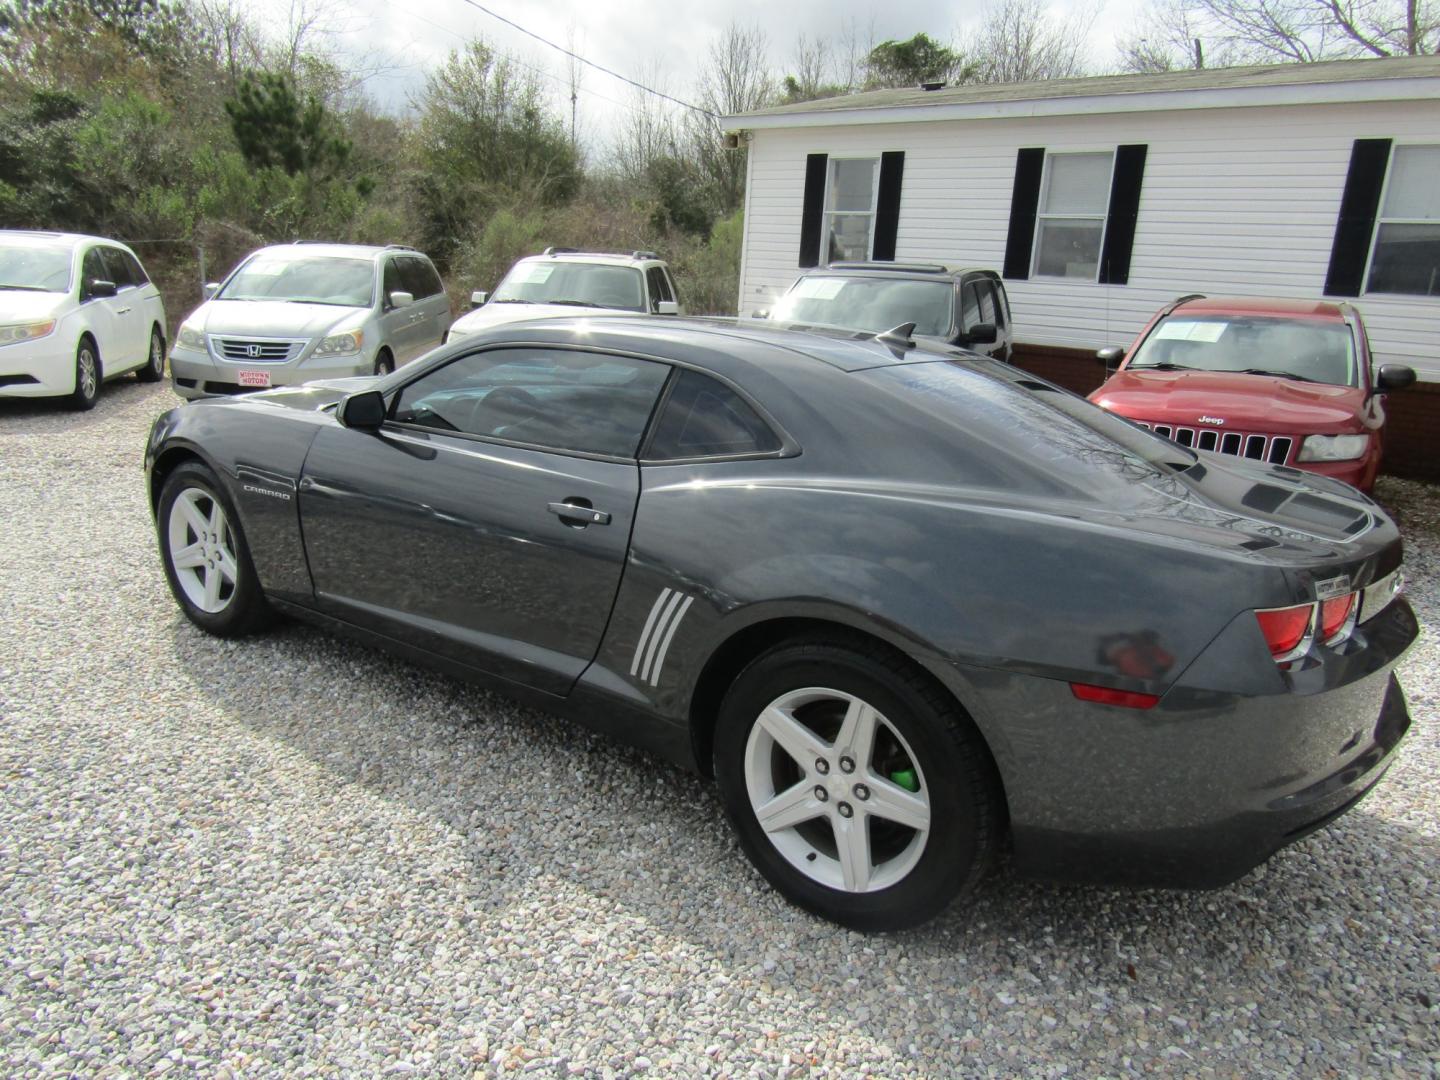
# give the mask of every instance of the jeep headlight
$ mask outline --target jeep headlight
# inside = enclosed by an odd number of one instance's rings
[[[363,332],[359,330],[354,330],[342,333],[330,335],[322,339],[312,355],[319,356],[337,356],[353,354],[359,352],[363,343]]]
[[[199,330],[188,324],[182,324],[177,333],[176,344],[181,347],[203,352],[208,351],[204,336]]]
[[[56,320],[48,320],[35,322],[0,325],[0,346],[40,338],[48,335],[55,329]]]
[[[1368,448],[1369,437],[1366,433],[1353,435],[1314,435],[1305,437],[1303,445],[1297,459],[1300,462],[1322,462],[1349,461],[1363,456]]]

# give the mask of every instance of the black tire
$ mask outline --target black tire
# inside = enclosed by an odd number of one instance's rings
[[[75,388],[67,399],[69,406],[76,411],[87,411],[94,408],[98,398],[103,375],[98,349],[93,339],[87,336],[81,338],[77,348],[75,370]]]
[[[261,629],[271,620],[272,614],[264,596],[235,510],[209,468],[197,462],[188,462],[179,466],[165,479],[157,508],[157,538],[165,574],[172,594],[189,620],[208,633],[222,637],[239,637]],[[171,516],[177,500],[193,492],[201,504],[218,504],[225,517],[227,546],[233,555],[236,574],[219,610],[205,611],[187,592],[176,566],[171,541]]]
[[[388,349],[381,349],[378,353],[375,361],[373,374],[378,376],[391,374],[395,369],[394,358]]]
[[[975,887],[993,863],[1004,827],[1003,799],[994,763],[977,729],[952,698],[902,656],[864,640],[836,641],[810,640],[779,644],[750,663],[732,684],[721,705],[715,734],[714,765],[724,804],[747,856],[777,890],[802,909],[860,931],[888,931],[917,926]],[[914,789],[929,801],[930,826],[916,861],[895,882],[874,891],[854,892],[822,883],[800,869],[778,849],[757,818],[746,783],[747,744],[762,710],[788,693],[812,686],[840,691],[873,706],[905,744],[924,780]],[[824,776],[807,772],[798,782],[835,779],[832,765]],[[822,817],[802,827],[830,829]],[[870,840],[882,835],[867,825]],[[839,808],[836,795],[826,802]],[[886,733],[893,748],[900,744]]]
[[[165,377],[165,340],[159,326],[152,327],[147,361],[136,373],[138,380],[144,382],[159,382]]]

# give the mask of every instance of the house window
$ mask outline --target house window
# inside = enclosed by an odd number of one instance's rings
[[[1047,154],[1038,206],[1032,275],[1097,281],[1110,196],[1113,156],[1111,152]]]
[[[875,158],[832,158],[829,164],[829,174],[826,198],[826,262],[868,261],[871,257],[878,186],[877,178],[879,160]]]
[[[1380,209],[1376,222],[1366,292],[1432,296],[1440,296],[1440,182],[1440,146],[1395,146],[1393,150]]]

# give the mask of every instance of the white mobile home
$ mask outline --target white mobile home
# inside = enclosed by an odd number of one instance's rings
[[[726,125],[749,150],[740,297],[742,315],[764,308],[807,267],[842,258],[959,263],[1002,270],[1013,308],[1020,365],[1086,391],[1101,380],[1094,349],[1128,343],[1160,305],[1183,294],[1350,298],[1365,315],[1377,360],[1408,363],[1422,383],[1393,397],[1387,464],[1397,471],[1440,478],[1440,56],[1075,79],[1023,84],[882,90],[727,117]]]

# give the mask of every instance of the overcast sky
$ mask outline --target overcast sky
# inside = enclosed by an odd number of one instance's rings
[[[710,42],[731,21],[760,27],[767,34],[775,70],[786,69],[798,34],[833,37],[853,18],[866,34],[873,20],[875,41],[909,37],[921,30],[944,42],[980,20],[984,4],[927,0],[888,0],[883,5],[859,0],[481,0],[487,7],[555,43],[568,44],[591,60],[683,99],[689,97],[697,68]],[[334,48],[361,66],[384,68],[365,85],[372,98],[388,110],[400,111],[423,82],[425,70],[444,60],[449,51],[477,34],[543,72],[555,105],[568,107],[567,58],[461,0],[318,0],[331,5]],[[577,122],[586,145],[600,151],[636,99],[634,89],[589,67],[583,72]],[[1062,17],[1080,3],[1098,11],[1088,50],[1094,68],[1114,65],[1113,39],[1141,5],[1141,0],[1054,0],[1052,10]],[[284,22],[293,0],[258,0],[265,12]]]

